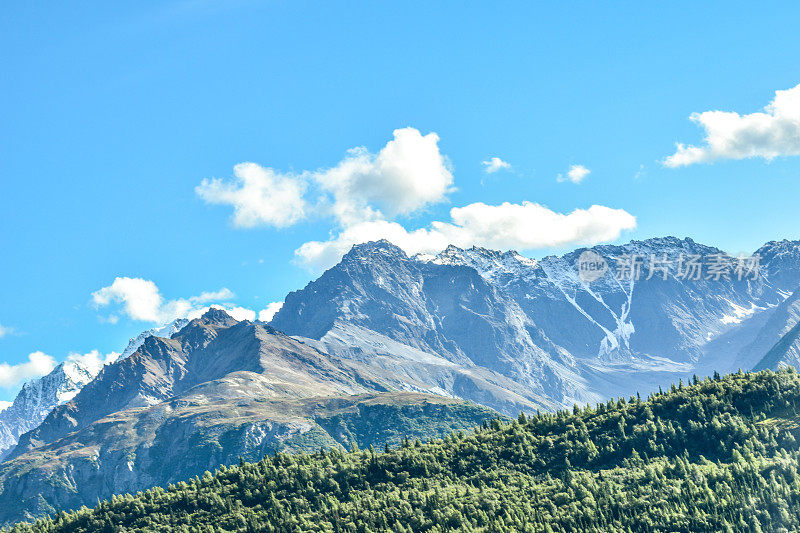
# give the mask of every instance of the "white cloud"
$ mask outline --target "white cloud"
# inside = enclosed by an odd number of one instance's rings
[[[558,175],[557,180],[558,182],[562,182],[569,181],[573,183],[578,184],[582,182],[591,172],[589,169],[582,165],[571,165],[568,170],[565,176],[561,174]]]
[[[0,401],[0,412],[4,411],[5,410],[12,405],[12,402],[6,401]]]
[[[307,205],[303,196],[306,186],[305,180],[296,176],[281,174],[270,168],[264,168],[254,163],[245,162],[234,166],[234,182],[225,182],[219,179],[205,179],[195,189],[196,193],[208,203],[232,205],[234,209],[233,220],[235,226],[247,228],[263,225],[278,227],[285,227],[293,224],[305,217]]]
[[[396,222],[382,221],[368,221],[345,228],[340,234],[325,242],[315,241],[303,244],[295,253],[301,262],[319,271],[332,266],[355,244],[382,239],[393,242],[409,254],[439,252],[451,243],[461,247],[479,246],[496,249],[528,250],[569,245],[590,245],[617,239],[622,232],[636,227],[636,218],[623,210],[594,205],[587,209],[577,209],[567,214],[557,213],[542,205],[530,202],[515,204],[506,202],[500,205],[477,203],[450,210],[451,222],[433,222],[430,227],[409,231]]]
[[[13,328],[7,327],[0,324],[0,338],[1,338],[13,332]]]
[[[263,322],[267,322],[271,321],[274,316],[283,306],[283,302],[270,302],[266,308],[260,311],[258,315],[258,319]]]
[[[248,321],[254,321],[256,318],[256,312],[252,310],[245,308],[236,306],[232,307],[228,307],[218,306],[225,310],[230,316],[239,321],[247,320]]]
[[[207,312],[210,308],[222,309],[234,319],[240,321],[246,320],[250,321],[254,321],[256,317],[256,312],[253,310],[237,306],[217,304],[211,304],[213,305],[193,309],[182,317],[192,320],[200,317]]]
[[[271,226],[286,227],[308,217],[309,205],[313,203],[315,213],[334,217],[342,224],[412,213],[430,204],[442,201],[452,188],[453,178],[446,158],[440,152],[438,146],[439,137],[436,133],[422,134],[414,128],[404,128],[393,131],[393,138],[375,155],[365,147],[357,147],[349,150],[344,158],[335,167],[296,174],[280,172],[251,163],[243,163],[234,168],[235,179],[230,183],[217,179],[205,180],[195,189],[197,194],[209,203],[230,205],[234,207],[233,223],[239,227]],[[314,198],[306,199],[307,192]]]
[[[54,358],[40,351],[36,351],[28,355],[28,361],[14,365],[10,365],[7,363],[0,363],[0,387],[7,388],[12,388],[17,386],[28,379],[39,377],[48,374],[56,366],[56,362]]]
[[[440,251],[450,244],[524,250],[578,244],[594,244],[618,238],[622,231],[636,227],[635,217],[624,211],[597,205],[563,214],[533,202],[493,204],[476,203],[450,209],[450,221],[434,221],[425,227],[409,230],[395,220],[398,216],[412,214],[430,205],[446,200],[448,193],[454,190],[452,172],[446,156],[440,152],[437,133],[422,134],[414,128],[403,128],[393,131],[393,138],[376,155],[364,147],[352,148],[338,164],[330,168],[291,174],[283,174],[250,163],[236,166],[237,181],[228,183],[217,180],[204,180],[196,192],[204,199],[217,203],[228,203],[234,207],[234,222],[244,228],[258,225],[285,226],[303,219],[311,212],[320,217],[330,217],[334,223],[329,240],[307,242],[294,251],[298,260],[314,269],[322,269],[332,265],[355,244],[385,238],[411,253]],[[295,195],[285,204],[293,209],[292,214],[276,214],[275,184],[282,184]],[[583,165],[572,165],[563,180],[579,183],[591,172]],[[496,157],[483,162],[487,173],[510,168],[510,164]],[[268,316],[269,307],[258,315]],[[297,184],[294,188],[287,187],[289,182]],[[155,309],[151,303],[145,310]]]
[[[215,292],[204,292],[199,295],[183,299],[165,300],[154,282],[140,278],[117,277],[111,285],[100,289],[91,294],[96,307],[103,307],[116,303],[122,306],[121,311],[134,320],[148,322],[165,323],[181,317],[185,317],[202,309],[202,304],[215,300],[231,299],[234,295],[229,289],[223,288]],[[117,316],[113,314],[106,319],[114,324],[117,320]]]
[[[688,145],[677,143],[675,153],[664,160],[664,165],[668,167],[679,167],[699,163],[708,163],[724,159],[741,159],[759,157],[770,160],[780,156],[800,155],[800,84],[790,89],[776,91],[774,100],[765,107],[764,111],[741,115],[735,112],[713,111],[691,114],[690,119],[705,130],[705,144],[701,146]]]
[[[188,299],[194,303],[204,303],[213,301],[217,300],[218,301],[232,300],[235,296],[234,293],[228,289],[224,287],[218,291],[203,292],[198,296],[192,297]]]
[[[392,139],[376,154],[372,154],[364,147],[352,148],[343,160],[333,168],[312,173],[313,180],[332,197],[322,200],[329,204],[333,215],[344,224],[375,218],[383,218],[384,213],[390,217],[411,213],[430,204],[442,201],[452,188],[453,177],[446,159],[440,152],[438,146],[439,137],[436,133],[422,134],[413,127],[394,130]]]
[[[121,353],[114,352],[104,355],[97,350],[93,350],[86,354],[72,353],[67,357],[67,362],[76,362],[83,367],[87,369],[93,374],[98,374],[103,367],[116,361],[119,357]]]
[[[484,161],[481,163],[484,167],[484,173],[491,174],[497,172],[501,170],[510,170],[511,166],[509,162],[504,161],[498,157],[492,157],[488,160]]]

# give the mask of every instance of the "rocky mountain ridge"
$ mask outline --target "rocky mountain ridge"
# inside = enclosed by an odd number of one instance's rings
[[[438,255],[407,256],[400,248],[384,240],[355,246],[341,261],[303,289],[289,294],[271,325],[341,357],[364,358],[358,351],[405,366],[429,390],[474,400],[508,412],[522,405],[503,405],[499,394],[482,389],[480,382],[461,388],[423,361],[443,360],[459,370],[459,376],[488,372],[517,384],[506,388],[540,403],[563,406],[636,392],[649,392],[660,385],[693,375],[753,368],[779,338],[761,331],[772,316],[778,322],[782,303],[800,286],[800,242],[775,240],[760,248],[755,272],[743,269],[745,258],[730,257],[721,250],[686,239],[664,237],[617,246],[602,245],[536,261],[512,252],[450,246]],[[596,279],[583,280],[576,264],[586,251],[601,257],[608,269]],[[623,259],[639,258],[627,278],[620,271]],[[781,331],[788,331],[797,321],[795,315],[786,314]],[[408,350],[416,350],[416,360],[409,361]]]

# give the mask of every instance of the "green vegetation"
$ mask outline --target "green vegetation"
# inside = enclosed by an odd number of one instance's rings
[[[458,433],[425,444],[405,441],[397,448],[380,453],[372,449],[345,453],[340,450],[296,455],[280,453],[256,463],[227,468],[163,489],[116,497],[95,507],[12,528],[13,532],[156,531],[448,531],[795,531],[800,529],[800,485],[797,405],[800,401],[800,377],[791,369],[773,373],[737,374],[678,386],[643,401],[636,397],[554,414],[543,414],[506,423],[496,420],[469,434]]]
[[[173,401],[148,408],[135,408],[115,413],[51,445],[44,446],[3,464],[0,470],[0,526],[55,514],[61,510],[77,509],[84,505],[93,506],[115,494],[138,491],[179,482],[218,468],[237,464],[239,460],[256,461],[277,453],[310,453],[334,447],[344,451],[356,446],[363,448],[399,445],[404,437],[425,440],[444,437],[455,431],[471,429],[498,416],[495,410],[463,401],[438,396],[406,392],[388,392],[348,396],[282,399],[235,398],[206,403]]]

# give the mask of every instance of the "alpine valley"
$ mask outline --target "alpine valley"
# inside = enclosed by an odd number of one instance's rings
[[[216,307],[195,320],[182,320],[139,334],[116,361],[97,372],[72,362],[58,366],[51,374],[26,384],[12,405],[0,414],[0,523],[7,524],[95,504],[99,499],[176,483],[243,460],[252,462],[276,453],[393,446],[410,439],[431,440],[480,425],[488,420],[604,402],[613,397],[652,393],[673,383],[720,373],[800,364],[800,241],[770,241],[753,254],[760,258],[757,275],[733,276],[738,261],[715,248],[686,239],[667,237],[590,249],[612,266],[594,281],[583,280],[575,266],[586,249],[533,261],[516,253],[450,246],[436,256],[410,256],[387,240],[356,245],[337,264],[301,290],[290,293],[270,323],[238,321]],[[682,258],[712,258],[725,265],[726,275],[682,275]],[[640,275],[620,278],[614,267],[622,257],[643,257]],[[656,267],[650,258],[668,258]]]

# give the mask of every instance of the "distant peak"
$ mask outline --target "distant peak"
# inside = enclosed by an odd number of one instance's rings
[[[201,316],[199,320],[204,323],[211,325],[218,325],[229,326],[237,322],[233,317],[228,314],[225,310],[217,307],[211,307]]]
[[[353,245],[351,249],[345,256],[345,258],[362,257],[366,255],[381,254],[385,254],[403,257],[407,257],[404,251],[398,246],[385,239],[381,239],[379,240],[366,242]]]

